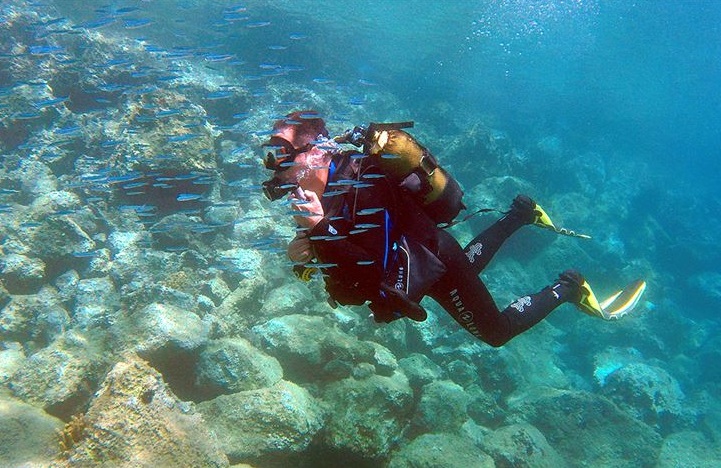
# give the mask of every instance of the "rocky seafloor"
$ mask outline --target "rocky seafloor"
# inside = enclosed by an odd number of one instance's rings
[[[335,131],[369,120],[414,118],[398,111],[392,97],[375,90],[363,108],[349,103],[343,88],[314,88],[266,77],[261,85],[235,77],[230,85],[220,69],[202,67],[208,56],[164,50],[69,21],[52,22],[25,2],[13,1],[0,6],[0,387],[0,463],[4,466],[449,466],[711,466],[721,460],[721,411],[718,403],[720,342],[700,318],[689,318],[671,291],[674,280],[654,265],[655,250],[665,243],[659,221],[647,216],[634,222],[633,239],[623,225],[644,187],[629,182],[642,168],[619,156],[610,175],[608,156],[592,153],[569,160],[559,137],[549,136],[522,148],[481,120],[463,123],[460,133],[448,136],[423,127],[415,133],[465,185],[468,206],[504,206],[518,193],[533,194],[553,217],[596,233],[593,241],[563,238],[530,229],[512,241],[484,278],[500,304],[542,287],[567,266],[579,267],[603,293],[641,274],[649,281],[648,300],[626,320],[604,324],[566,306],[533,330],[498,350],[476,341],[429,301],[429,320],[375,325],[365,308],[330,308],[319,280],[303,283],[291,276],[283,248],[295,231],[284,207],[270,206],[257,189],[264,175],[255,149],[276,117],[296,108],[317,108]],[[560,165],[578,167],[579,178],[553,190],[545,185]],[[712,268],[689,279],[690,287],[720,297]],[[463,242],[493,218],[479,217],[452,229]],[[482,171],[453,157],[473,153],[484,160]],[[712,263],[702,248],[687,247],[686,255]],[[685,207],[689,201],[668,195],[658,203]],[[692,231],[692,219],[679,214],[679,223]]]

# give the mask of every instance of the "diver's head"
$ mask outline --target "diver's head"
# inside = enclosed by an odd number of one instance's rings
[[[281,137],[292,144],[295,148],[299,148],[309,144],[314,141],[320,136],[324,138],[328,138],[328,131],[324,121],[318,112],[313,110],[304,110],[290,113],[283,119],[278,120],[274,123],[273,130],[273,135]]]
[[[316,111],[308,110],[290,113],[286,117],[275,122],[272,135],[263,146],[264,164],[267,169],[274,171],[274,176],[263,184],[264,194],[271,200],[279,199],[299,185],[314,191],[322,190],[327,179],[327,173],[323,174],[322,168],[327,166],[329,157],[327,152],[316,147],[317,141],[327,139],[328,133],[323,120]]]

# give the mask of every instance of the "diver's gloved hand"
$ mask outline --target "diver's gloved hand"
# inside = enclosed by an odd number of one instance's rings
[[[372,302],[369,306],[374,313],[374,317],[377,322],[389,322],[402,317],[407,317],[416,321],[424,321],[427,317],[427,313],[423,307],[409,298],[405,292],[394,288],[382,282],[380,288],[383,299],[376,302]]]
[[[348,143],[353,145],[357,147],[361,147],[364,144],[366,135],[366,128],[362,126],[356,126],[351,130],[347,130],[343,134],[339,136],[334,139],[337,143]]]
[[[535,210],[537,205],[534,200],[527,196],[522,194],[516,196],[511,204],[511,208],[508,214],[517,218],[525,224],[530,224],[534,222],[536,218]]]

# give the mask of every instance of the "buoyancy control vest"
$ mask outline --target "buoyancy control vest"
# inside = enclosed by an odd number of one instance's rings
[[[463,191],[457,181],[440,166],[435,157],[409,134],[398,127],[403,126],[412,126],[412,122],[400,124],[370,124],[365,134],[364,151],[371,159],[372,163],[380,167],[389,178],[409,193],[419,203],[430,218],[437,223],[451,223],[461,210],[465,208],[462,202]]]
[[[381,269],[378,285],[353,280],[354,276],[347,270],[340,275],[334,270],[328,270],[324,276],[327,291],[331,298],[330,304],[359,305],[369,300],[373,302],[372,310],[377,321],[388,322],[405,315],[413,316],[415,320],[423,320],[426,312],[417,304],[432,285],[446,272],[446,268],[436,256],[437,244],[435,221],[430,219],[421,205],[408,199],[409,195],[405,195],[398,191],[391,179],[387,175],[371,184],[383,192],[385,223],[381,226],[385,233],[382,263],[379,258],[378,265]],[[368,183],[363,176],[377,173],[382,169],[367,158],[355,158],[362,153],[343,152],[335,155],[330,165],[328,183],[348,190],[344,195],[322,198],[325,216],[340,222],[355,223],[358,190],[364,190]],[[311,263],[294,270],[300,279],[308,280],[314,268]],[[368,267],[356,267],[368,279]],[[348,230],[337,229],[341,235]],[[381,189],[377,184],[383,184],[387,188]]]

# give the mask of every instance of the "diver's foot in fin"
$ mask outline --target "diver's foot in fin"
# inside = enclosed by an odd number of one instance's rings
[[[581,274],[574,270],[567,270],[560,275],[559,282],[571,287],[577,288],[579,295],[571,300],[579,309],[589,315],[602,318],[606,320],[613,320],[618,319],[632,311],[638,303],[646,288],[646,282],[640,279],[632,282],[619,291],[600,303],[588,283]]]
[[[532,199],[526,195],[520,194],[513,199],[509,214],[521,220],[526,224],[532,224],[547,228],[556,229],[550,218],[542,208]]]
[[[559,277],[559,282],[577,291],[577,295],[571,298],[570,302],[574,303],[580,310],[589,315],[605,319],[609,319],[604,312],[604,311],[588,283],[578,271],[574,270],[565,270]]]

